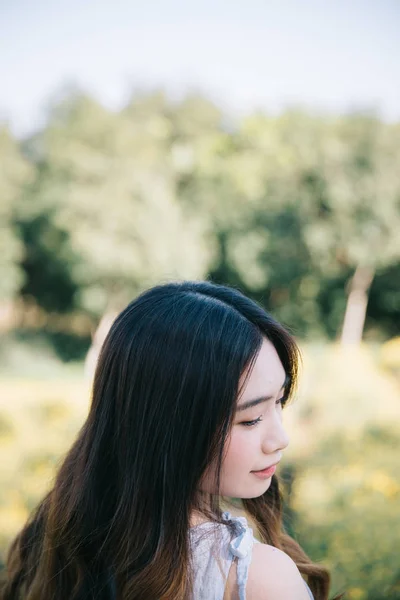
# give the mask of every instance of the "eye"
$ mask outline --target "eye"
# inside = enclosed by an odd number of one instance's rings
[[[262,417],[261,416],[256,419],[252,421],[243,422],[240,424],[246,427],[250,427],[254,426],[258,423],[262,421]]]

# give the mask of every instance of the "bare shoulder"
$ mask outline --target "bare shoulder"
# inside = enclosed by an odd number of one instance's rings
[[[284,552],[269,545],[260,543],[253,546],[253,553],[249,571],[247,586],[247,594],[249,599],[254,600],[269,600],[270,598],[274,600],[309,600],[309,596],[303,579],[294,561]]]

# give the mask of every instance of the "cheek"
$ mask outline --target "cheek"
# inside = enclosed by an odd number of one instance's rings
[[[221,481],[221,494],[228,496],[235,496],[237,491],[237,485],[254,468],[257,457],[259,445],[259,437],[256,431],[251,432],[244,429],[239,428],[233,431],[227,444],[222,464]],[[202,491],[212,493],[217,493],[214,488],[215,466],[213,465],[207,473],[202,482],[201,487]]]
[[[242,465],[244,465],[251,461],[253,450],[254,440],[254,436],[249,435],[248,431],[238,429],[232,433],[227,449],[226,456],[223,465],[224,471],[233,471]]]

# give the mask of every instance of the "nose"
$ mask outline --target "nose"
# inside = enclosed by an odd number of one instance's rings
[[[262,451],[266,454],[272,454],[276,452],[284,450],[289,445],[289,437],[283,425],[281,415],[277,412],[269,423],[264,433],[262,441]]]

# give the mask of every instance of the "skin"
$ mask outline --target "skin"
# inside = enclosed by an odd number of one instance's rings
[[[260,479],[252,472],[267,468],[281,460],[283,450],[287,447],[289,440],[282,423],[282,406],[281,401],[284,396],[283,386],[286,374],[273,344],[265,338],[250,374],[244,372],[240,385],[245,384],[238,402],[234,423],[227,442],[222,466],[220,495],[239,498],[253,498],[261,495],[268,489],[272,478]],[[202,491],[214,494],[213,483],[214,473],[212,467],[202,483]],[[240,409],[246,402],[259,398],[265,399],[261,404],[241,411]]]

